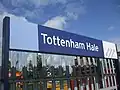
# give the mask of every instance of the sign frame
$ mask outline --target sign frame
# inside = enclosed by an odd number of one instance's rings
[[[97,57],[100,58],[107,58],[118,59],[117,55],[116,44],[105,41],[99,40],[92,38],[81,35],[76,34],[64,31],[63,31],[56,29],[51,28],[39,25],[38,26],[38,41],[39,51],[45,53],[61,54],[64,55],[81,56]],[[71,49],[71,43],[72,41],[72,45],[76,45],[78,46],[74,48],[72,47]],[[68,45],[69,43],[69,49],[68,47],[67,45],[66,47],[66,41]],[[88,45],[90,46],[91,44],[91,47],[88,47]],[[75,44],[76,42],[78,44]],[[59,39],[59,43],[58,41]],[[62,44],[61,42],[62,40]],[[75,40],[75,43],[74,42]]]

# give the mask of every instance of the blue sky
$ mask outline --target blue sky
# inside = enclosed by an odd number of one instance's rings
[[[76,21],[74,21],[69,25],[70,27],[71,32],[79,33],[83,33],[85,35],[101,39],[105,39],[106,40],[114,38],[119,37],[120,29],[120,12],[116,9],[120,9],[120,8],[116,7],[118,6],[112,2],[114,0],[89,0],[91,1],[87,1],[86,8],[87,6],[86,10],[86,13],[85,14],[80,16]],[[72,31],[73,30],[75,31]]]
[[[31,0],[3,0],[1,1],[0,2],[0,7],[1,7],[0,11],[1,13],[6,12],[10,14],[16,15],[18,17],[24,17],[21,19],[25,18],[30,22],[47,26],[60,29],[71,32],[95,38],[102,40],[106,40],[116,42],[114,43],[120,44],[120,35],[119,37],[120,29],[120,4],[118,0],[33,0],[35,1]],[[17,40],[22,39],[23,42],[25,42],[26,34],[27,33],[29,32],[29,35],[33,35],[31,36],[34,37],[34,34],[32,33],[36,33],[36,31],[28,31],[28,29],[23,31],[24,32],[24,34],[16,39],[15,37],[14,40],[15,41],[19,41]],[[17,33],[23,32],[20,28],[24,27],[27,28],[29,28],[24,25],[26,24],[22,24],[22,27],[21,27],[19,25],[18,30],[20,29],[21,31],[16,31],[12,33],[13,35],[12,34],[13,38],[16,32]],[[14,21],[17,25],[17,21],[19,23],[21,23],[19,19],[15,19]],[[32,42],[29,40],[26,41],[30,44]],[[18,44],[22,42],[17,42],[16,45],[20,45]],[[35,47],[34,46],[32,43],[31,46]]]

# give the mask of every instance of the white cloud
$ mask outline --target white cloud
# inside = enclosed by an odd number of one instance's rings
[[[85,14],[86,13],[85,6],[80,4],[82,4],[82,2],[74,2],[76,3],[71,3],[67,4],[65,11],[69,19],[75,19],[76,20],[81,14]]]
[[[0,2],[0,13],[3,12],[1,13],[5,12],[13,14],[17,16],[21,16],[26,18],[29,21],[35,23],[40,24],[44,22],[44,20],[46,20],[51,17],[54,17],[56,15],[62,15],[69,18],[66,19],[73,20],[77,19],[80,15],[85,13],[86,12],[84,2],[84,0],[3,0],[1,1]],[[50,5],[50,9],[49,7]],[[54,11],[53,9],[54,7]],[[49,11],[51,12],[48,12]]]
[[[50,21],[49,19],[46,23],[45,21],[44,27],[45,26],[58,29],[63,30],[65,25],[66,25],[66,17],[59,16],[55,16],[57,17],[53,17]]]
[[[119,8],[120,8],[120,5],[116,6]]]
[[[33,5],[40,7],[38,6],[44,5],[45,6],[51,4],[55,4],[60,3],[64,4],[68,1],[64,0],[28,0],[29,2],[35,4]],[[20,1],[22,0],[18,0]],[[25,0],[23,0],[23,1],[24,1]]]
[[[111,26],[107,28],[109,29],[107,30],[111,31],[115,29],[115,27],[113,26]]]

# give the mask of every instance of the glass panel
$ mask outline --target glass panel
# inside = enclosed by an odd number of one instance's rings
[[[8,63],[9,69],[9,77],[14,77],[16,79],[20,79],[24,78],[25,79],[26,78],[27,79],[35,77],[32,75],[34,75],[33,72],[36,71],[34,70],[40,67],[37,67],[37,54],[36,53],[32,53],[22,52],[11,51],[9,55],[10,56],[9,61],[9,65]]]
[[[10,51],[9,55],[10,55],[8,67],[9,67],[9,81],[11,89],[9,90],[14,90],[14,88],[20,89],[18,88],[27,89],[34,90],[31,88],[35,88],[37,84],[38,85],[40,84],[41,87],[44,87],[43,90],[45,90],[45,88],[44,86],[46,85],[46,88],[63,88],[68,87],[70,86],[68,84],[69,80],[68,81],[65,79],[67,75],[68,79],[72,74],[73,70],[72,66],[74,66],[74,57],[58,55],[43,54],[23,52]],[[57,87],[61,85],[63,86],[59,87]],[[66,86],[64,85],[68,85],[68,86]],[[40,83],[43,82],[45,83]],[[37,88],[39,88],[38,86]],[[55,79],[52,79],[53,78]],[[62,79],[59,79],[60,78]]]

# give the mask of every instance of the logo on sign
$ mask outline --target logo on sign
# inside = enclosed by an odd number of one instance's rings
[[[115,44],[109,42],[103,41],[103,45],[104,55],[105,58],[113,58],[117,59],[117,53]]]
[[[113,56],[115,52],[115,50],[111,48],[108,48],[106,53],[105,53],[107,57],[113,57]]]

